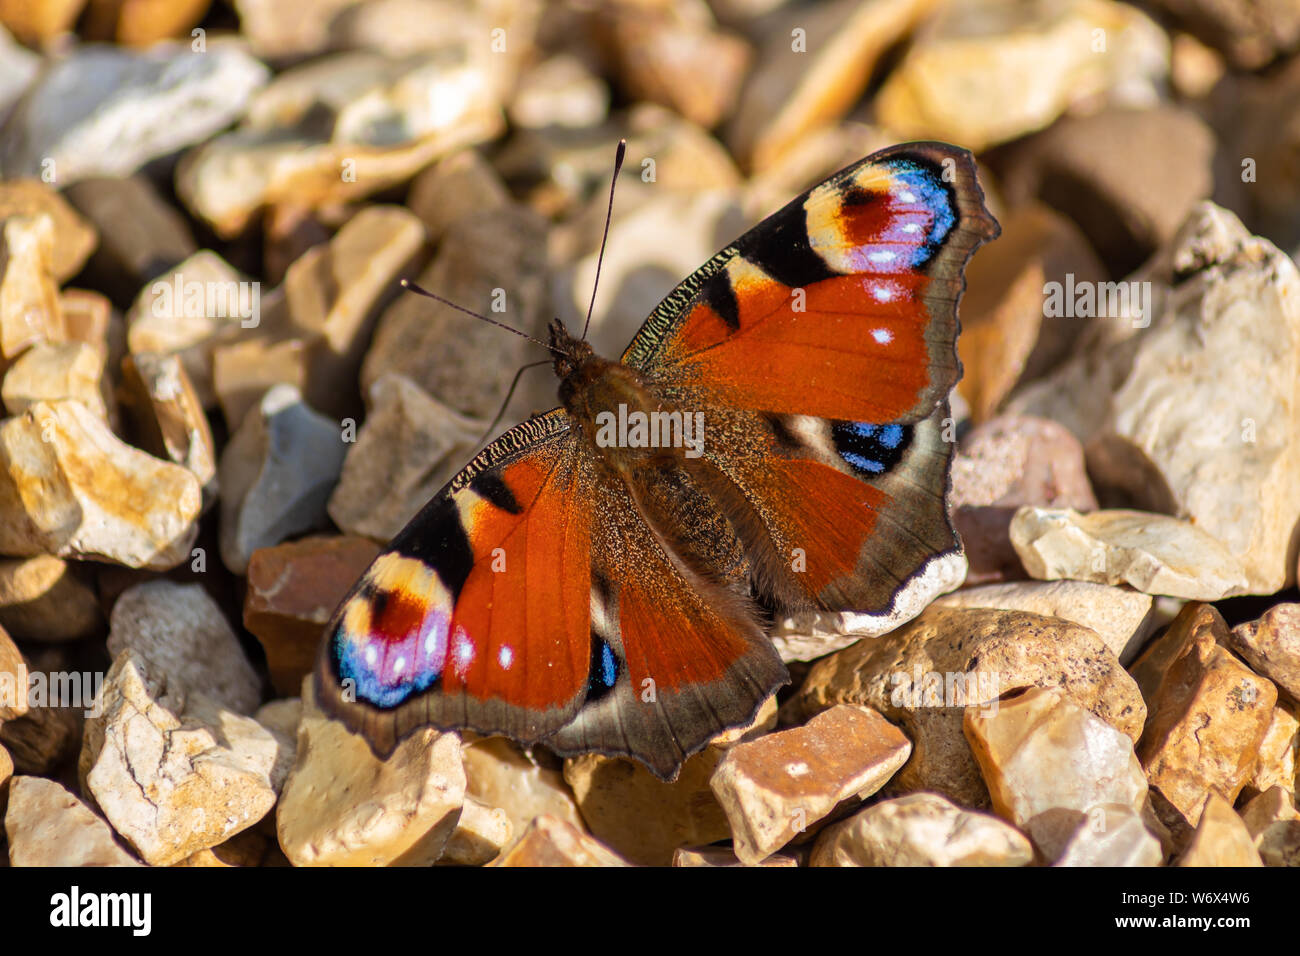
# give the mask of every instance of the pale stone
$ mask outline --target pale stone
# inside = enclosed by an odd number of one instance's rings
[[[301,338],[273,339],[267,336],[256,337],[216,345],[212,351],[212,385],[228,428],[232,432],[239,428],[249,413],[273,386],[286,383],[300,391],[307,385],[310,345]]]
[[[220,495],[220,547],[223,564],[236,574],[245,574],[252,553],[259,548],[272,546],[291,536],[326,526],[326,503],[347,452],[340,425],[309,408],[293,386],[277,385],[269,391],[231,438],[222,453],[219,468]]]
[[[735,152],[756,172],[770,167],[809,133],[843,117],[861,97],[881,56],[910,33],[915,26],[938,5],[932,0],[846,0],[817,8],[793,10],[766,34],[770,40],[760,49],[727,139]]]
[[[1116,317],[1097,319],[1071,361],[1012,400],[1012,409],[1057,418],[1084,440],[1092,479],[1121,493],[1137,507],[1179,517],[1221,545],[1216,549],[1193,541],[1181,530],[1175,539],[1187,542],[1208,586],[1197,591],[1215,597],[1230,593],[1274,593],[1294,579],[1293,536],[1300,510],[1300,273],[1292,260],[1267,240],[1250,235],[1233,214],[1206,201],[1197,205],[1175,237],[1121,290],[1151,293],[1143,315],[1130,304]]]
[[[88,45],[74,49],[70,55],[53,61],[5,122],[0,164],[8,176],[38,176],[51,171],[61,186],[95,175],[127,176],[148,161],[203,140],[224,127],[241,114],[253,93],[268,80],[269,71],[235,44],[212,41],[202,55],[195,55],[188,44],[162,43],[140,52],[107,45]]]
[[[628,866],[629,864],[596,840],[567,821],[546,815],[542,815],[535,818],[513,847],[496,859],[491,865],[503,867],[593,867]]]
[[[130,353],[178,354],[205,408],[215,407],[217,399],[213,384],[212,353],[217,344],[240,337],[242,331],[260,325],[261,313],[260,285],[250,282],[216,253],[205,249],[194,254],[142,288],[127,315],[127,342]]]
[[[676,867],[700,867],[719,868],[743,867],[747,865],[741,862],[730,848],[714,846],[706,846],[694,848],[679,848],[674,851],[671,866]],[[795,857],[777,853],[766,858],[756,865],[760,867],[776,867],[785,868],[798,866],[798,861]]]
[[[1273,787],[1251,800],[1242,810],[1241,817],[1250,832],[1260,856],[1266,866],[1300,866],[1300,814],[1293,795],[1280,787]]]
[[[907,760],[913,748],[904,734],[875,711],[864,707],[834,706],[813,718],[804,726],[774,733],[729,748],[709,783],[730,824],[737,857],[747,864],[756,864],[833,811],[840,802],[854,797],[865,798],[880,789]]]
[[[960,808],[940,795],[921,792],[875,804],[820,833],[809,864],[815,867],[842,866],[1025,866],[1033,861],[1033,849],[1028,838],[996,817]]]
[[[437,862],[441,865],[481,866],[493,860],[511,843],[512,826],[504,810],[487,806],[474,798],[466,796],[455,830],[448,839],[442,855]]]
[[[107,648],[115,659],[129,648],[150,662],[151,670],[165,676],[169,687],[202,694],[220,706],[239,714],[252,714],[261,699],[261,679],[246,658],[236,634],[209,593],[198,583],[181,584],[161,578],[136,585],[123,592],[112,607]]]
[[[507,206],[511,201],[510,193],[493,167],[477,149],[467,149],[455,153],[433,164],[417,176],[413,182],[407,200],[407,208],[424,223],[429,244],[439,243],[451,224],[462,218],[480,216]]]
[[[278,794],[282,791],[283,785],[296,760],[298,732],[303,710],[301,698],[296,697],[271,701],[258,709],[253,717],[276,739],[278,751],[270,776],[273,788]]]
[[[58,344],[37,343],[23,353],[5,373],[0,391],[5,408],[10,415],[19,415],[38,402],[70,399],[78,401],[93,415],[108,422],[109,416],[102,388],[101,377],[103,362],[96,348],[78,341]]]
[[[8,801],[5,818],[9,865],[15,867],[128,867],[141,866],[140,862],[118,844],[108,824],[56,781],[35,776],[18,776],[8,782]]]
[[[295,333],[309,341],[307,381],[303,395],[311,406],[330,415],[341,416],[361,410],[355,384],[380,311],[401,292],[396,280],[417,270],[422,261],[426,232],[418,217],[397,205],[368,206],[348,221],[329,242],[310,248],[288,268],[283,285],[290,320]]]
[[[233,713],[201,694],[187,692],[135,651],[129,648],[118,656],[106,677],[101,696],[102,714],[87,720],[79,767],[84,790],[92,794],[112,826],[152,865],[171,865],[202,849],[212,847],[258,822],[271,808],[276,800],[269,776],[278,750],[273,736],[252,719]]]
[[[584,821],[597,839],[634,864],[668,866],[677,847],[695,844],[707,844],[731,837],[727,818],[710,788],[710,781],[725,751],[707,746],[704,751],[687,758],[675,781],[666,784],[641,765],[630,760],[591,754],[565,760],[564,779],[571,787]]]
[[[23,656],[6,631],[0,626],[0,722],[11,721],[27,713],[29,706],[29,670]]]
[[[1149,830],[1143,816],[1127,804],[1101,804],[1091,808],[1066,842],[1059,857],[1053,865],[1059,867],[1160,867],[1164,856],[1160,840]]]
[[[404,740],[386,761],[376,757],[365,740],[323,714],[308,695],[303,698],[303,714],[299,725],[296,762],[286,781],[277,809],[277,832],[281,848],[294,866],[429,866],[441,856],[461,814],[466,784],[459,737],[425,727]]]
[[[537,758],[522,751],[519,746],[504,738],[492,737],[466,742],[462,752],[467,780],[466,793],[486,805],[501,809],[509,822],[514,839],[518,839],[536,818],[543,816],[563,821],[582,830],[587,829],[573,795],[559,769],[543,765]]]
[[[133,423],[142,446],[154,455],[187,468],[202,485],[205,506],[214,502],[217,492],[217,466],[214,439],[200,399],[179,356],[137,352],[123,361],[127,410],[133,413]]]
[[[1264,866],[1248,828],[1229,803],[1216,793],[1211,792],[1206,800],[1194,833],[1188,846],[1175,864],[1180,867],[1260,867]]]
[[[1300,765],[1300,715],[1296,704],[1280,699],[1274,710],[1261,745],[1254,771],[1242,794],[1244,799],[1249,799],[1276,786],[1294,795],[1297,782],[1297,769]]]
[[[991,609],[933,608],[894,633],[860,643],[814,664],[789,706],[792,717],[817,712],[836,703],[855,703],[874,707],[903,729],[915,747],[912,758],[890,785],[889,794],[931,789],[968,808],[987,807],[989,795],[962,728],[966,709],[976,706],[993,711],[998,697],[1012,688],[1034,685],[1062,688],[1071,699],[1136,742],[1147,714],[1137,686],[1094,631],[1066,621],[1023,612]]]
[[[195,475],[180,466],[159,460],[120,441],[103,422],[75,400],[37,403],[21,415],[0,423],[0,503],[0,552],[15,555],[49,554],[111,561],[131,567],[167,570],[188,559],[197,531],[196,520],[201,509],[201,490]]]
[[[1082,515],[1072,509],[1050,509],[1027,506],[1018,510],[1011,524],[1011,540],[1026,569],[1034,578],[1081,580],[1113,585],[1128,585],[1142,592],[1198,600],[1215,600],[1244,593],[1251,587],[1241,563],[1215,538],[1195,524],[1162,514],[1116,509]]]
[[[11,179],[0,184],[0,221],[16,216],[37,216],[44,213],[50,217],[54,230],[50,271],[56,281],[63,283],[78,273],[96,246],[97,237],[95,228],[57,192],[54,185],[37,179]],[[4,97],[0,94],[0,110]]]
[[[262,833],[255,830],[245,830],[217,846],[200,850],[174,865],[180,867],[204,867],[221,868],[258,866],[264,858],[269,846],[269,838]]]
[[[177,192],[187,206],[224,238],[239,234],[262,207],[287,202],[312,208],[360,198],[404,180],[434,160],[457,149],[496,137],[503,125],[489,46],[481,36],[476,44],[393,57],[362,50],[328,56],[283,72],[250,103],[243,126],[213,139],[185,156],[177,170]]]
[[[1256,673],[1271,680],[1295,701],[1300,702],[1300,603],[1287,603],[1272,606],[1257,620],[1241,624],[1232,630],[1227,645],[1244,659]]]
[[[392,539],[467,461],[479,445],[488,421],[467,418],[431,396],[404,375],[387,372],[369,387],[370,411],[344,461],[338,483],[328,502],[329,517],[345,532],[384,541]]]
[[[610,91],[604,81],[593,73],[577,57],[562,53],[544,60],[525,72],[509,108],[509,115],[514,125],[525,128],[542,128],[550,126],[579,128],[593,126],[603,121],[609,110]]]
[[[13,359],[29,346],[43,342],[62,342],[65,336],[56,280],[53,272],[55,228],[53,218],[44,212],[29,216],[15,215],[0,222],[0,358]]]
[[[1146,106],[1154,103],[1168,69],[1169,42],[1158,26],[1135,8],[1108,0],[1071,0],[1022,8],[991,0],[948,5],[921,30],[902,62],[895,68],[874,100],[878,119],[904,139],[940,138],[979,150],[1045,127],[1073,106],[1102,98]],[[1105,47],[1096,49],[1099,34]]]
[[[1096,806],[1118,803],[1140,813],[1148,792],[1146,777],[1134,751],[1132,740],[1067,697],[1059,688],[1033,687],[1019,694],[998,700],[996,710],[967,709],[963,728],[987,785],[995,812],[1028,834],[1046,861],[1057,861],[1077,827]]]
[[[932,603],[938,607],[983,608],[1024,611],[1045,616],[1058,618],[1093,629],[1123,665],[1131,661],[1156,626],[1152,596],[1127,588],[1070,580],[1045,582],[1011,582],[968,588],[939,597]]]
[[[58,643],[78,640],[102,632],[104,620],[94,588],[82,575],[79,569],[58,558],[48,555],[39,555],[26,559],[0,560],[0,625],[21,640],[43,643]]]
[[[1198,631],[1168,668],[1151,704],[1150,715],[1137,750],[1151,785],[1171,805],[1169,826],[1196,825],[1207,797],[1212,790],[1232,803],[1250,780],[1277,701],[1277,690],[1271,682],[1253,673],[1216,642],[1212,633]]]

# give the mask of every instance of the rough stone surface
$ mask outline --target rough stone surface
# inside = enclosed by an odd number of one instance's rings
[[[270,778],[277,751],[275,739],[252,719],[231,712],[210,699],[175,685],[148,660],[129,648],[117,657],[104,682],[101,716],[88,718],[79,768],[84,790],[88,790],[115,830],[127,840],[148,864],[171,865],[198,851],[216,845],[258,822],[276,802]]]
[[[932,789],[966,808],[987,807],[989,795],[962,729],[964,713],[972,705],[986,705],[1011,688],[1034,685],[1061,687],[1070,698],[1135,741],[1140,736],[1147,712],[1137,687],[1095,631],[1068,622],[1019,611],[987,609],[932,608],[896,632],[875,640],[867,640],[816,663],[789,705],[792,715],[817,712],[836,703],[855,703],[874,707],[902,729],[915,746],[912,757],[889,787],[890,794]]]
[[[138,584],[123,592],[112,608],[107,647],[115,659],[129,648],[149,661],[152,670],[166,676],[168,686],[189,693],[197,692],[222,707],[239,714],[252,714],[261,700],[261,679],[248,661],[236,635],[212,596],[199,583],[179,584],[162,578]]]
[[[810,860],[810,866],[1025,866],[1033,861],[1033,847],[1023,834],[994,816],[962,809],[936,793],[916,793],[872,805],[844,821],[831,825],[819,835]]]
[[[8,801],[5,818],[9,865],[15,867],[141,866],[140,862],[118,844],[108,824],[56,781],[36,776],[18,776],[8,782]]]
[[[879,790],[908,758],[912,746],[903,733],[870,708],[837,705],[814,717],[805,726],[775,733],[730,748],[709,783],[730,824],[738,859],[748,864],[756,864],[835,809],[840,802],[855,797],[864,798]]]
[[[1182,867],[1259,867],[1264,866],[1248,828],[1229,803],[1216,793],[1211,792],[1207,798],[1190,843],[1175,865]]]
[[[598,867],[625,866],[630,865],[602,844],[567,821],[547,815],[542,815],[535,818],[514,846],[499,857],[492,865],[503,867]]]
[[[180,466],[158,460],[120,441],[103,422],[77,401],[37,402],[21,415],[0,423],[0,552],[27,557],[41,553],[111,561],[131,567],[166,570],[189,558],[201,505],[201,487],[192,473]]]
[[[139,445],[157,457],[181,465],[193,473],[202,486],[205,505],[214,502],[217,491],[217,467],[215,446],[210,426],[199,397],[179,356],[150,353],[137,353],[124,360],[125,407],[131,416]]]
[[[1300,604],[1286,603],[1272,606],[1258,620],[1245,623],[1233,629],[1227,643],[1229,648],[1238,653],[1255,672],[1271,680],[1294,701],[1300,702]]]

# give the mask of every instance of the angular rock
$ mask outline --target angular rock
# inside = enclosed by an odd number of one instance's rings
[[[433,244],[440,242],[452,224],[464,218],[481,216],[508,206],[511,201],[510,194],[498,174],[477,149],[466,149],[453,154],[433,164],[417,176],[412,184],[406,205],[424,224],[428,243]]]
[[[1214,606],[1198,602],[1192,602],[1185,605],[1169,625],[1142,653],[1131,665],[1130,672],[1137,683],[1145,700],[1152,706],[1171,665],[1202,635],[1226,648],[1230,634],[1227,624]]]
[[[0,221],[16,216],[32,217],[44,214],[50,217],[54,230],[52,257],[50,271],[57,282],[65,282],[79,272],[98,243],[97,230],[52,185],[37,179],[11,179],[0,184]]]
[[[54,220],[44,212],[29,216],[15,215],[0,222],[0,358],[13,359],[29,346],[39,343],[64,341],[65,333],[54,272]]]
[[[241,233],[253,215],[265,206],[287,201],[310,209],[356,199],[405,180],[432,161],[455,150],[496,137],[503,124],[497,93],[491,81],[494,54],[480,35],[474,44],[450,41],[446,49],[395,56],[360,50],[329,56],[282,72],[250,102],[242,127],[211,140],[185,156],[177,170],[177,193],[192,212],[225,238]]]
[[[1035,380],[1067,357],[1083,326],[1073,319],[1047,315],[1046,298],[1050,283],[1094,283],[1109,278],[1096,255],[1074,222],[1038,201],[1022,203],[998,218],[1003,229],[998,241],[973,259],[967,270],[967,289],[961,304],[962,332],[957,344],[964,371],[958,389],[971,405],[973,417],[980,422],[990,419],[1019,383]]]
[[[1250,801],[1242,810],[1241,817],[1248,829],[1261,858],[1266,866],[1300,866],[1300,812],[1296,807],[1294,796],[1280,787],[1273,787]]]
[[[1211,632],[1200,630],[1168,668],[1151,704],[1150,715],[1137,750],[1153,790],[1158,790],[1169,806],[1166,822],[1173,830],[1183,825],[1195,826],[1207,798],[1213,790],[1232,804],[1250,779],[1277,700],[1277,690],[1271,682],[1253,673],[1216,642]]]
[[[1100,804],[1091,808],[1064,845],[1057,860],[1052,865],[1058,867],[1156,867],[1162,864],[1164,856],[1160,840],[1148,829],[1144,816],[1125,804]]]
[[[460,313],[446,305],[408,294],[394,302],[381,317],[361,370],[361,387],[367,395],[380,376],[390,373],[404,374],[432,396],[462,414],[490,419],[496,412],[517,368],[535,357],[535,345]],[[430,291],[530,334],[540,334],[550,312],[545,254],[546,223],[528,209],[512,205],[454,222],[449,226],[433,262],[419,274],[418,283]]]
[[[83,723],[91,702],[83,699],[78,707],[48,706],[33,707],[23,716],[0,725],[0,744],[6,748],[16,771],[25,774],[50,775],[61,769],[69,758],[75,754],[80,743]],[[32,674],[33,680],[44,677],[47,688],[60,676],[36,672]]]
[[[1088,582],[1062,580],[1047,582],[1010,582],[963,589],[937,598],[932,604],[937,607],[982,608],[1022,611],[1064,620],[1093,629],[1123,665],[1131,661],[1155,627],[1156,617],[1152,596],[1126,588],[1114,587]]]
[[[279,384],[289,385],[301,391],[307,384],[310,347],[302,338],[273,338],[269,335],[250,338],[216,345],[212,351],[212,386],[229,430],[236,430],[270,389]]]
[[[1094,631],[1076,624],[1024,612],[989,609],[931,608],[902,628],[877,640],[865,640],[815,664],[788,706],[792,716],[814,713],[840,702],[874,707],[902,729],[914,745],[913,757],[890,784],[889,794],[931,789],[966,807],[978,809],[988,805],[988,792],[962,728],[966,708],[993,703],[1003,692],[1025,685],[1060,686],[1070,698],[1136,742],[1141,733],[1147,712],[1137,687]]]
[[[131,567],[166,570],[187,559],[198,528],[195,523],[201,508],[201,490],[195,475],[180,466],[158,460],[118,440],[103,422],[77,401],[38,402],[19,416],[0,423],[0,457],[6,465],[0,471],[0,553],[29,556],[43,553],[111,561]]]
[[[441,856],[462,812],[466,781],[460,754],[460,739],[454,734],[442,734],[432,728],[421,729],[401,743],[387,761],[376,758],[363,738],[349,732],[342,723],[325,717],[307,695],[298,732],[297,760],[285,783],[277,809],[277,831],[280,847],[295,866],[429,866]]]
[[[1139,317],[1098,319],[1070,362],[1011,401],[1014,410],[1056,418],[1085,440],[1090,474],[1102,498],[1181,518],[1220,543],[1244,571],[1248,593],[1274,593],[1294,578],[1292,540],[1300,509],[1300,275],[1293,261],[1265,239],[1250,236],[1233,214],[1209,203],[1199,203],[1172,241],[1132,280],[1140,284],[1116,290],[1115,301],[1150,298]],[[1212,565],[1219,562],[1207,552],[1199,561]]]
[[[359,0],[311,0],[291,9],[273,0],[235,0],[234,5],[240,21],[240,32],[248,38],[255,52],[260,56],[275,59],[294,59],[322,52],[331,48],[331,29],[339,14],[357,4]]]
[[[351,219],[328,243],[311,248],[289,267],[283,284],[291,322],[295,331],[310,342],[307,385],[303,394],[310,405],[337,418],[361,410],[355,386],[361,362],[381,310],[400,293],[396,280],[417,270],[423,259],[425,231],[418,217],[399,206],[368,206]]]
[[[295,694],[314,666],[326,621],[379,552],[379,546],[368,539],[350,536],[332,537],[312,537],[253,551],[247,570],[248,587],[243,608],[243,625],[258,638],[265,650],[272,683],[278,694]]]
[[[236,45],[213,42],[203,55],[194,56],[188,44],[159,44],[140,52],[107,45],[86,45],[49,65],[4,123],[0,164],[7,176],[38,176],[49,170],[61,186],[95,175],[127,176],[150,160],[206,139],[241,114],[251,95],[268,80],[268,70]]]
[[[303,711],[302,700],[298,697],[270,701],[259,708],[253,717],[275,737],[279,749],[271,774],[272,787],[279,793],[296,760],[298,731]]]
[[[1257,620],[1241,624],[1231,631],[1227,646],[1241,656],[1255,672],[1272,681],[1294,701],[1300,702],[1300,603],[1276,604]]]
[[[119,655],[106,677],[102,695],[103,715],[88,719],[79,768],[82,781],[112,825],[152,865],[171,865],[202,849],[218,845],[263,818],[276,800],[269,776],[278,750],[273,736],[252,719],[230,712],[202,694],[187,692],[131,648]]]
[[[78,867],[85,866],[126,867],[141,866],[140,862],[118,844],[108,824],[56,781],[34,776],[19,776],[9,781],[5,823],[9,865],[15,867]]]
[[[560,820],[581,830],[587,830],[572,793],[559,769],[541,763],[540,754],[525,754],[518,745],[504,738],[491,737],[467,742],[463,750],[467,794],[485,805],[500,809],[505,813],[515,839],[520,838],[536,818],[543,817]]]
[[[1080,514],[1072,509],[1054,509],[1025,506],[1018,510],[1010,523],[1010,538],[1026,570],[1035,578],[1083,580],[1112,585],[1128,585],[1144,593],[1210,601],[1247,592],[1251,585],[1244,568],[1225,546],[1195,523],[1149,512],[1115,509]]]
[[[502,867],[597,867],[624,866],[630,865],[596,840],[567,821],[547,815],[542,815],[535,818],[513,847],[496,859],[491,865]]]
[[[223,564],[236,574],[244,575],[253,551],[279,543],[291,536],[326,526],[326,502],[341,469],[346,449],[338,424],[308,407],[294,387],[280,384],[271,389],[240,426],[222,452],[219,469],[221,501],[220,547]]]
[[[29,672],[25,659],[6,631],[0,626],[0,722],[11,721],[27,713],[29,704],[28,696]]]
[[[205,408],[214,408],[218,400],[213,385],[212,356],[217,345],[251,334],[246,331],[261,324],[260,284],[249,281],[214,252],[203,249],[164,273],[142,289],[127,315],[127,340],[130,353],[178,354]],[[232,430],[239,424],[233,421]]]
[[[187,693],[199,693],[221,707],[239,714],[252,714],[261,700],[261,679],[246,658],[238,638],[217,604],[200,583],[179,584],[163,578],[135,585],[124,592],[113,605],[107,647],[115,659],[128,649],[149,661],[151,672],[165,676],[168,686]]]
[[[932,0],[841,0],[841,2],[793,11],[770,26],[741,97],[727,138],[733,152],[754,171],[766,170],[816,128],[837,122],[859,101],[882,54],[905,38],[936,5]]]
[[[1247,800],[1276,786],[1294,795],[1297,783],[1297,769],[1300,765],[1300,716],[1296,705],[1280,699],[1271,716],[1267,731],[1261,744],[1255,768],[1252,776],[1242,793],[1242,799]]]
[[[192,232],[184,217],[160,196],[148,178],[141,174],[122,177],[90,177],[70,185],[66,192],[67,200],[99,231],[100,241],[87,265],[87,278],[96,288],[104,291],[118,304],[125,307],[140,293],[142,287],[198,252]]]
[[[88,20],[85,29],[90,37],[100,40],[114,40],[127,47],[145,48],[161,40],[189,35],[190,29],[201,21],[213,0],[171,0],[163,4],[154,0],[90,0]]]
[[[50,402],[66,399],[77,400],[94,416],[108,422],[109,414],[102,380],[103,358],[93,346],[78,341],[55,344],[40,342],[34,344],[15,361],[4,375],[0,396],[9,415],[20,415],[38,402]]]
[[[1175,865],[1182,867],[1260,867],[1264,866],[1248,828],[1229,803],[1212,791],[1206,800],[1190,843]]]
[[[1133,748],[1133,740],[1067,697],[1059,688],[1034,687],[998,700],[996,711],[968,708],[963,729],[988,787],[995,812],[1029,835],[1039,853],[1050,863],[1059,858],[1079,826],[1097,806],[1117,803],[1139,814],[1147,796],[1147,781]]]
[[[485,805],[471,797],[466,797],[455,829],[449,838],[443,853],[437,862],[442,865],[481,866],[494,860],[511,841],[512,831],[510,821],[503,810]]]
[[[254,830],[245,830],[223,843],[211,848],[200,850],[174,865],[181,867],[254,867],[260,865],[267,853],[269,841],[265,835]]]
[[[39,555],[30,558],[0,560],[0,626],[20,640],[42,643],[61,643],[93,636],[102,632],[105,622],[94,589],[78,568],[50,555]]]
[[[214,502],[217,491],[216,451],[210,426],[202,405],[179,356],[142,352],[128,357],[123,363],[126,409],[130,413],[139,445],[157,457],[180,465],[193,473],[202,486],[205,504]]]
[[[854,797],[865,798],[880,789],[908,759],[912,748],[906,736],[873,709],[850,706],[834,706],[813,718],[804,726],[772,734],[730,748],[709,782],[730,824],[738,859],[748,864],[757,864],[835,809],[840,802]]]
[[[114,314],[112,305],[107,298],[96,292],[83,289],[64,289],[59,296],[67,341],[87,344],[94,348],[106,370],[117,367],[117,362],[113,361],[124,349],[124,342],[119,341],[124,334],[121,317]]]
[[[339,481],[329,500],[328,511],[335,524],[348,533],[385,541],[393,538],[467,461],[479,445],[488,421],[467,418],[425,393],[411,379],[391,372],[378,378],[369,389],[370,411],[344,461]]]
[[[1026,575],[1010,538],[1009,526],[1017,508],[1025,505],[1093,511],[1098,506],[1087,477],[1082,446],[1064,427],[1052,421],[1022,416],[1004,416],[981,424],[966,435],[952,461],[950,502],[953,524],[961,539],[970,567],[966,580],[967,586],[991,581],[1022,578]]]
[[[1102,99],[1146,105],[1157,101],[1157,88],[1168,70],[1169,42],[1158,26],[1131,6],[1102,0],[1070,0],[1026,10],[1007,6],[995,0],[982,0],[944,9],[920,31],[911,48],[875,97],[878,120],[905,139],[939,138],[961,143],[977,151],[1045,127],[1072,106]],[[1097,48],[1099,35],[1106,47]]]
[[[917,793],[877,803],[846,820],[828,827],[819,836],[810,861],[810,866],[1025,866],[1033,861],[1033,849],[1027,837],[994,816],[962,809],[936,793]]]
[[[1192,110],[1169,105],[1138,109],[1109,109],[1089,116],[1068,117],[1013,149],[1004,176],[1007,199],[1017,203],[1036,196],[1076,223],[1113,275],[1124,276],[1141,266],[1157,248],[1172,239],[1197,202],[1209,198],[1213,192],[1212,163],[1216,145],[1214,132]],[[1087,276],[1076,274],[1076,286]],[[1069,317],[1055,321],[1071,324]]]

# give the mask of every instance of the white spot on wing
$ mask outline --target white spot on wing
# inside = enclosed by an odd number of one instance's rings
[[[508,670],[512,666],[513,660],[513,649],[507,645],[502,645],[498,652],[498,662],[502,669]]]
[[[889,344],[893,338],[892,333],[887,329],[880,328],[872,330],[871,334],[875,341],[881,344]]]

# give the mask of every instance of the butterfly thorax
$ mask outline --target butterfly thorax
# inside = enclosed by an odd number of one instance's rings
[[[557,319],[550,326],[552,348],[559,350],[553,366],[560,381],[558,391],[560,400],[580,431],[596,449],[599,458],[616,471],[625,473],[651,459],[673,457],[677,450],[660,444],[647,430],[647,441],[638,441],[637,425],[658,421],[668,410],[648,386],[641,374],[628,366],[596,355],[587,342],[572,337]]]

